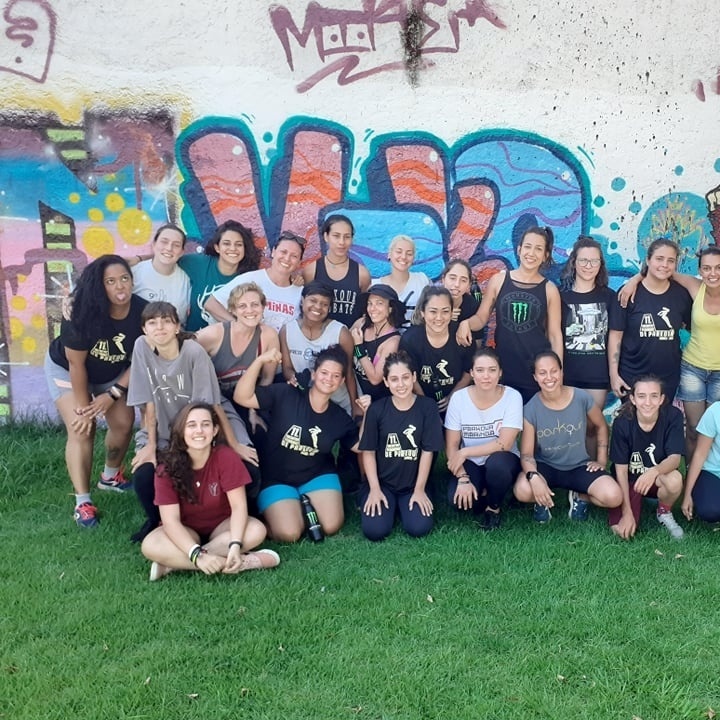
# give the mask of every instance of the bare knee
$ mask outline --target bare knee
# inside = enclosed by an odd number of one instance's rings
[[[525,503],[533,502],[534,496],[532,489],[524,474],[521,474],[517,479],[513,488],[513,493],[518,501]]]
[[[594,481],[588,490],[588,494],[593,504],[601,507],[612,508],[622,505],[622,494],[619,484],[610,476],[602,476]]]

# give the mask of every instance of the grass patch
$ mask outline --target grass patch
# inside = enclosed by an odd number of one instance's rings
[[[63,462],[64,435],[55,427],[24,425],[4,428],[0,469],[0,537],[4,553],[0,569],[0,718],[252,718],[256,720],[366,718],[373,720],[579,718],[703,719],[711,708],[720,709],[720,627],[717,621],[720,539],[711,528],[693,522],[683,543],[673,542],[648,512],[638,537],[628,544],[611,537],[603,514],[594,510],[587,524],[572,524],[559,506],[549,526],[535,526],[526,508],[508,511],[502,531],[485,536],[470,519],[457,517],[438,501],[437,528],[426,540],[413,540],[396,531],[386,542],[374,545],[361,538],[356,510],[339,536],[318,545],[275,546],[283,561],[278,570],[215,578],[187,573],[149,584],[147,563],[127,537],[142,521],[134,497],[95,493],[103,521],[98,531],[78,531],[71,518],[73,501]]]

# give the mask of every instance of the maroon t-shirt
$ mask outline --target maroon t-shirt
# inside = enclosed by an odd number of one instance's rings
[[[155,504],[159,506],[166,505],[180,505],[181,523],[202,535],[208,535],[222,522],[231,515],[231,509],[227,497],[227,492],[249,484],[251,479],[243,462],[236,452],[224,445],[218,445],[213,449],[207,462],[203,468],[194,472],[195,493],[198,503],[192,503],[180,498],[172,485],[171,479],[167,476],[163,465],[158,466],[155,476]]]

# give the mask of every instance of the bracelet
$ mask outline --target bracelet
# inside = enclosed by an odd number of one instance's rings
[[[109,389],[105,391],[111,398],[114,403],[119,398],[112,393],[112,388],[109,388]]]
[[[228,549],[230,549],[234,546],[238,546],[241,550],[243,548],[243,544],[242,541],[238,540],[233,540],[228,543]]]
[[[118,384],[120,383],[114,383],[112,387],[118,391],[121,395],[127,395],[128,389],[128,387]]]
[[[355,357],[359,360],[363,359],[362,358],[367,356],[367,351],[362,348],[359,345],[355,345],[354,349],[354,353]]]
[[[458,480],[457,485],[462,485],[471,484],[471,483],[469,479],[467,480]]]
[[[197,566],[197,560],[200,555],[204,550],[199,544],[195,544],[188,553],[189,560],[191,561],[193,565]]]

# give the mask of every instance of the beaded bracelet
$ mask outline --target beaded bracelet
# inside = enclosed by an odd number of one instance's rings
[[[238,546],[241,550],[243,548],[243,544],[242,541],[238,540],[233,540],[228,543],[228,549],[230,549],[234,546]]]

